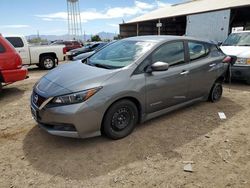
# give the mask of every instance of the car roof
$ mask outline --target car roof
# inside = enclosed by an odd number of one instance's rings
[[[167,35],[150,35],[146,36],[142,36],[132,37],[124,39],[124,40],[141,41],[149,41],[158,43],[160,42],[164,42],[176,40],[194,40],[202,42],[211,43],[211,41],[197,38],[184,36]]]

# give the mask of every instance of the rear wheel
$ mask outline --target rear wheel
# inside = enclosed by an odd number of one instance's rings
[[[222,83],[220,83],[216,82],[213,86],[210,93],[209,100],[212,102],[216,102],[220,100],[222,96],[223,90],[223,88]]]
[[[55,58],[51,56],[45,56],[41,58],[40,66],[38,67],[41,67],[46,70],[50,70],[54,68],[56,64],[55,62]]]
[[[103,133],[108,137],[112,139],[120,139],[125,137],[130,134],[133,130],[138,121],[138,112],[137,108],[135,104],[129,100],[122,100],[115,103],[110,107],[105,116],[104,119],[102,127]]]

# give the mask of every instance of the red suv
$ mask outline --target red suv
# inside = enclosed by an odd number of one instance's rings
[[[22,62],[21,58],[12,45],[3,37],[2,37],[0,33],[0,94],[2,89],[2,88],[5,84],[6,85],[28,78],[28,71],[26,68],[22,67]]]
[[[74,40],[70,41],[56,41],[50,45],[65,45],[66,49],[66,53],[67,52],[74,49],[81,48],[82,46],[83,45],[79,42]]]

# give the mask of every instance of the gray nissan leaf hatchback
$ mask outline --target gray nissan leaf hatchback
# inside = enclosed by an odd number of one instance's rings
[[[182,107],[196,102],[209,100],[215,102],[221,98],[223,90],[222,83],[229,66],[231,59],[223,54],[214,44],[192,38],[176,36],[142,36],[124,39],[116,42],[104,48],[88,58],[83,60],[62,65],[48,73],[35,84],[31,98],[31,111],[34,118],[37,122],[39,126],[51,134],[61,136],[83,138],[91,137],[103,134],[113,139],[120,139],[130,134],[134,129],[136,124],[169,112]]]

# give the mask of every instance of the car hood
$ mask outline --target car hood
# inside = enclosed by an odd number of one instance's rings
[[[110,78],[115,74],[120,71],[119,69],[111,70],[99,68],[91,66],[84,64],[80,61],[75,61],[77,62],[73,62],[66,64],[62,65],[51,71],[47,74],[39,81],[35,87],[37,93],[45,97],[50,97],[62,95],[75,92],[82,91],[88,89],[102,86],[103,82]]]
[[[250,58],[250,47],[248,46],[222,46],[220,47],[223,52],[227,55],[231,55],[236,56],[242,58]]]

